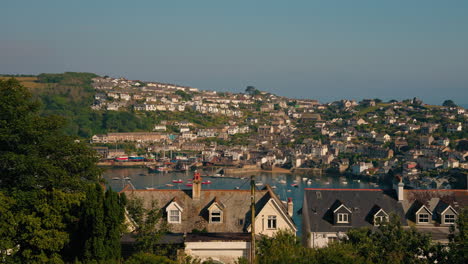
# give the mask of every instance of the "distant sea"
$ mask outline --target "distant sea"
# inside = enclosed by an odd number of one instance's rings
[[[466,104],[459,104],[459,106],[464,107],[462,108],[468,109],[468,103],[464,103]]]

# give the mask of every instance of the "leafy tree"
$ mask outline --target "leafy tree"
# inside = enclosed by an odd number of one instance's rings
[[[455,101],[449,100],[445,100],[442,105],[442,106],[449,107],[457,107],[457,105],[453,102]]]
[[[449,252],[447,255],[447,263],[465,263],[468,255],[468,208],[464,208],[460,213],[458,218],[456,222],[456,229],[454,225],[451,228],[451,233],[449,237],[450,241],[449,246]]]
[[[303,247],[302,246],[296,236],[292,233],[288,231],[280,230],[272,238],[270,237],[262,236],[261,238],[257,243],[257,248],[256,259],[257,263],[269,263],[273,264],[278,263],[315,263],[314,258],[311,251]]]
[[[96,165],[96,156],[94,151],[84,144],[74,142],[73,138],[67,136],[63,133],[64,119],[53,116],[39,115],[40,106],[38,102],[33,100],[31,94],[17,80],[11,79],[6,81],[0,81],[0,144],[2,148],[0,152],[0,178],[1,208],[0,224],[2,235],[0,242],[2,255],[8,249],[14,249],[13,254],[7,256],[4,260],[8,262],[25,263],[62,263],[68,256],[65,249],[72,244],[72,228],[79,218],[78,209],[80,203],[84,198],[87,185],[97,183],[101,171]]]
[[[175,93],[175,94],[180,96],[184,101],[190,101],[192,99],[192,95],[186,92],[181,90],[177,90]]]
[[[468,150],[468,140],[460,140],[457,144],[456,149],[459,151],[464,151]]]
[[[349,243],[356,248],[360,255],[364,257],[372,263],[425,263],[426,259],[430,259],[434,250],[429,235],[420,233],[415,228],[404,229],[399,219],[396,215],[391,215],[389,223],[381,224],[377,230],[373,230],[368,228],[353,229],[347,233],[348,237],[347,243]]]
[[[145,253],[141,252],[133,255],[126,261],[125,260],[125,264],[176,264],[176,262],[171,260],[168,258],[164,256],[159,256],[149,253]]]
[[[139,251],[152,254],[159,253],[165,253],[165,249],[159,246],[158,243],[163,234],[167,232],[167,225],[162,216],[162,212],[155,201],[151,201],[151,205],[148,209],[143,207],[143,200],[138,198],[128,199],[127,205],[127,209],[130,215],[137,225],[136,236],[136,246]]]

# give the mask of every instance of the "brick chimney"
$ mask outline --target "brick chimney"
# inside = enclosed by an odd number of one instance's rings
[[[288,198],[287,207],[287,211],[289,216],[292,217],[293,215],[293,201],[291,197]]]
[[[192,183],[192,199],[195,200],[199,200],[201,196],[201,191],[202,181],[201,176],[199,172],[195,171],[194,176]]]

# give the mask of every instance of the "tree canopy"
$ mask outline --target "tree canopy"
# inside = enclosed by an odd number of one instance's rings
[[[123,208],[115,198],[115,194],[109,194],[109,201],[105,204],[104,193],[101,188],[93,194],[87,190],[92,186],[98,186],[101,171],[96,165],[96,153],[83,143],[78,142],[64,133],[65,119],[55,116],[45,116],[40,114],[40,104],[34,100],[30,92],[13,79],[0,82],[0,155],[0,258],[9,263],[64,263],[79,258],[75,253],[80,251],[77,235],[76,223],[86,218],[78,213],[83,210],[83,206],[103,216],[103,220],[109,219],[112,227],[122,219],[120,210],[118,221],[111,216],[117,207]],[[104,220],[104,228],[94,236],[106,241],[104,245],[118,242],[119,236],[114,233],[108,235]],[[92,255],[87,260],[99,260],[100,256]],[[110,254],[116,255],[115,246],[109,248],[115,251]],[[83,245],[91,242],[86,240]]]

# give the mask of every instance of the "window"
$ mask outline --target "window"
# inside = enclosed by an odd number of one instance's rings
[[[222,212],[220,210],[216,209],[210,211],[210,223],[221,223],[222,221]]]
[[[446,214],[444,217],[444,223],[447,224],[451,224],[455,223],[455,215],[451,214]]]
[[[429,214],[425,214],[423,213],[424,214],[419,214],[418,224],[419,223],[429,223]]]
[[[378,226],[379,224],[380,226],[380,223],[388,222],[388,217],[386,216],[375,216],[374,219],[374,225]]]
[[[269,217],[268,215],[267,225],[268,229],[276,229],[277,227],[277,217],[275,216],[270,215]]]
[[[348,214],[344,213],[339,213],[337,216],[337,223],[349,223]]]
[[[169,210],[169,218],[168,222],[171,223],[180,223],[180,211],[178,210]]]

